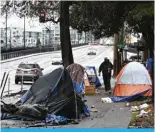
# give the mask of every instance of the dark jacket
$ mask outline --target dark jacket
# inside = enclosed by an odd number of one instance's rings
[[[102,63],[101,64],[99,68],[99,74],[101,71],[103,75],[105,75],[110,74],[111,76],[111,69],[108,73],[108,68],[114,69],[113,68],[113,66],[111,62],[109,61],[105,61]]]

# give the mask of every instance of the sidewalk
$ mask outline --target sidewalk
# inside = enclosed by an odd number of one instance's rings
[[[131,116],[131,111],[126,107],[124,102],[122,103],[102,103],[101,100],[102,97],[106,97],[109,96],[105,94],[104,90],[98,90],[100,91],[100,95],[92,96],[88,96],[86,97],[87,101],[87,104],[90,109],[92,105],[94,105],[98,112],[91,112],[91,116],[88,118],[83,119],[78,125],[70,125],[62,126],[60,127],[70,128],[74,127],[75,128],[127,128],[130,122]]]
[[[110,94],[106,94],[103,88],[100,88],[99,90],[100,94],[92,96],[86,96],[86,100],[87,100],[86,104],[88,105],[89,109],[91,109],[91,106],[95,106],[95,107],[97,110],[97,112],[91,112],[91,116],[83,119],[79,122],[79,124],[60,125],[58,126],[46,126],[49,128],[127,128],[130,122],[131,118],[131,111],[125,106],[125,102],[119,103],[103,103],[101,102],[101,98],[110,96],[108,95]],[[9,121],[2,121],[1,124],[2,127],[11,127],[9,128],[16,127],[24,127],[26,123],[27,122],[19,121],[7,120]],[[114,85],[115,81],[115,79],[112,79],[111,82],[112,86]]]

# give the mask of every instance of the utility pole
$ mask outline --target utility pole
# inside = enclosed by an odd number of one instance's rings
[[[5,35],[6,39],[6,51],[7,49],[7,9],[6,12],[6,37]]]
[[[24,16],[24,50],[25,48],[25,14]]]

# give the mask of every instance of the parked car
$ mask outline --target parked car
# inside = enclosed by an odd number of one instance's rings
[[[20,63],[16,71],[15,78],[15,84],[18,84],[18,82],[22,82],[22,78],[23,80],[24,81],[36,81],[39,77],[43,75],[43,74],[42,72],[43,68],[39,68],[41,67],[36,63]]]

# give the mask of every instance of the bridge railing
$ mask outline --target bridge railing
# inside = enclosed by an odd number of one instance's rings
[[[61,48],[59,44],[57,47],[53,47],[52,45],[52,47],[48,47],[36,48],[24,50],[17,51],[13,52],[5,53],[1,53],[1,60],[5,60],[17,57],[19,57],[32,54],[45,52],[49,52],[54,51],[61,50]],[[88,44],[82,43],[84,44],[80,44],[72,45],[72,47],[77,47],[86,45]]]

